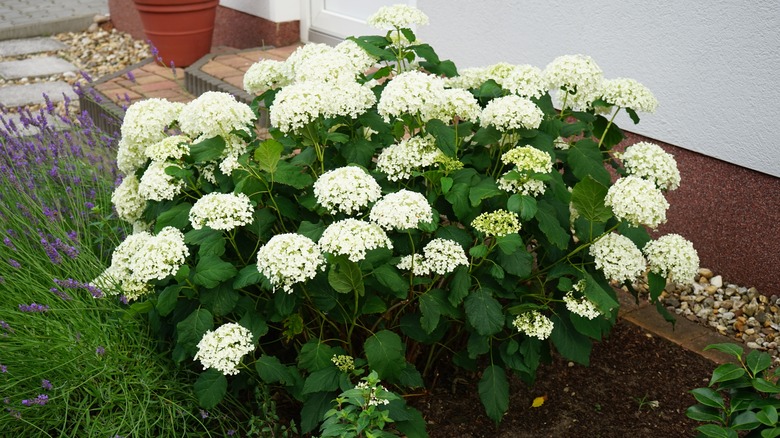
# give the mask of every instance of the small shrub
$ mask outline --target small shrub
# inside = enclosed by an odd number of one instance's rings
[[[773,361],[768,353],[752,349],[746,357],[741,346],[728,343],[708,345],[704,350],[716,350],[734,356],[738,363],[725,363],[715,369],[707,387],[698,388],[691,391],[698,403],[688,408],[686,415],[690,418],[706,424],[697,427],[700,436],[713,437],[737,437],[743,431],[749,431],[746,436],[767,438],[780,436],[780,425],[778,418],[780,386],[778,382],[780,372],[777,368],[770,370]]]

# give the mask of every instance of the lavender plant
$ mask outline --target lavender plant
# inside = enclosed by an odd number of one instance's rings
[[[173,359],[184,364],[196,359],[203,371],[194,389],[205,407],[216,406],[228,391],[250,391],[254,385],[274,385],[302,404],[300,429],[312,432],[327,413],[329,431],[335,423],[334,399],[353,388],[330,358],[346,355],[366,362],[365,369],[402,394],[425,385],[425,378],[445,362],[480,373],[479,393],[488,415],[498,423],[509,405],[508,371],[532,383],[541,359],[551,347],[570,360],[587,364],[592,344],[612,328],[619,306],[613,287],[631,284],[647,272],[651,299],[656,301],[667,280],[691,282],[699,264],[695,250],[682,236],[669,236],[653,241],[647,231],[666,221],[665,192],[680,185],[674,158],[653,144],[633,145],[621,155],[613,148],[625,137],[613,121],[621,110],[638,123],[638,112],[653,112],[657,103],[648,89],[632,79],[605,80],[595,60],[582,55],[556,57],[544,70],[532,66],[503,64],[461,71],[417,39],[409,24],[427,24],[427,16],[412,7],[398,6],[381,9],[370,21],[388,32],[383,35],[352,38],[334,47],[310,43],[283,61],[264,60],[251,67],[244,78],[246,91],[259,95],[250,107],[224,93],[208,92],[185,106],[154,98],[131,106],[123,123],[118,162],[126,176],[112,198],[119,215],[137,230],[114,254],[111,266],[93,282],[105,292],[133,298],[137,308],[147,310],[161,337],[171,341]],[[388,401],[389,419],[381,424],[410,436],[425,436],[423,419],[399,397]],[[253,124],[267,113],[271,124],[267,136],[259,136]]]
[[[143,321],[131,317],[120,302],[103,298],[103,293],[86,282],[103,270],[113,250],[130,230],[111,211],[110,199],[117,174],[113,162],[117,140],[95,128],[88,116],[59,116],[52,106],[38,113],[24,111],[0,114],[0,237],[0,291],[0,429],[4,436],[180,436],[188,433],[225,435],[227,429],[239,426],[216,410],[209,421],[201,417],[194,394],[181,387],[187,373],[178,372],[171,361],[158,353]]]

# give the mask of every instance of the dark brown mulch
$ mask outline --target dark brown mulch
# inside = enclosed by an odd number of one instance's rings
[[[590,366],[570,365],[568,361],[555,354],[551,363],[540,366],[536,383],[531,389],[518,379],[511,379],[510,410],[498,427],[484,414],[476,387],[479,376],[465,376],[468,383],[456,385],[454,394],[451,385],[440,385],[428,395],[410,402],[421,411],[428,422],[428,430],[431,438],[472,437],[579,437],[684,437],[696,435],[694,428],[700,424],[687,418],[684,411],[696,401],[687,391],[706,385],[716,364],[692,352],[684,349],[664,339],[652,335],[632,324],[619,321],[608,339],[594,346]],[[537,408],[531,407],[534,398],[546,396],[544,404]],[[650,401],[657,401],[657,408],[650,405]]]

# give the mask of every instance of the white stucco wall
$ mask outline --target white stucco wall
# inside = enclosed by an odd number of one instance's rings
[[[282,22],[299,20],[301,13],[301,3],[297,0],[220,0],[220,5],[275,22]]]
[[[765,173],[780,177],[780,137],[777,127],[780,122],[780,2],[773,0],[618,1],[527,0],[523,1],[499,0],[463,1],[441,0],[417,0],[417,6],[429,15],[431,24],[417,29],[418,37],[431,44],[443,58],[453,59],[459,67],[482,66],[501,61],[543,67],[558,55],[580,53],[592,56],[604,71],[607,78],[630,77],[640,81],[654,92],[660,103],[656,114],[645,114],[636,126],[626,117],[617,121],[622,128]]]

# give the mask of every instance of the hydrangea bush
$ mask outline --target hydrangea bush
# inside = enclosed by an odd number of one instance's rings
[[[418,39],[408,25],[428,23],[419,9],[397,6],[380,10],[370,21],[388,33],[349,39],[335,47],[313,44],[299,48],[287,61],[260,61],[245,74],[245,87],[258,96],[250,107],[224,93],[208,92],[185,106],[154,98],[134,105],[126,112],[118,161],[126,176],[113,197],[117,213],[137,230],[116,250],[111,266],[94,283],[108,293],[123,294],[140,311],[146,311],[161,337],[171,340],[173,357],[180,362],[196,361],[204,370],[194,388],[205,407],[216,405],[227,391],[249,391],[255,384],[274,385],[302,404],[302,431],[313,431],[328,412],[333,415],[337,395],[352,390],[370,371],[400,395],[418,390],[436,368],[453,366],[479,372],[479,392],[487,414],[497,422],[508,408],[507,372],[533,382],[539,362],[552,347],[568,359],[587,365],[592,342],[601,339],[615,323],[619,305],[613,287],[631,285],[647,273],[651,299],[656,301],[667,281],[691,282],[699,264],[695,250],[683,237],[671,235],[653,241],[647,230],[665,222],[668,205],[663,193],[680,185],[674,158],[655,145],[641,142],[620,153],[613,149],[624,137],[613,118],[623,110],[638,124],[637,112],[653,112],[658,102],[644,86],[630,79],[607,80],[592,58],[580,55],[558,57],[545,68],[505,64],[460,70]],[[409,436],[425,436],[423,418],[399,396],[370,408],[388,411],[395,429]],[[253,125],[269,112],[269,135],[259,136]]]

